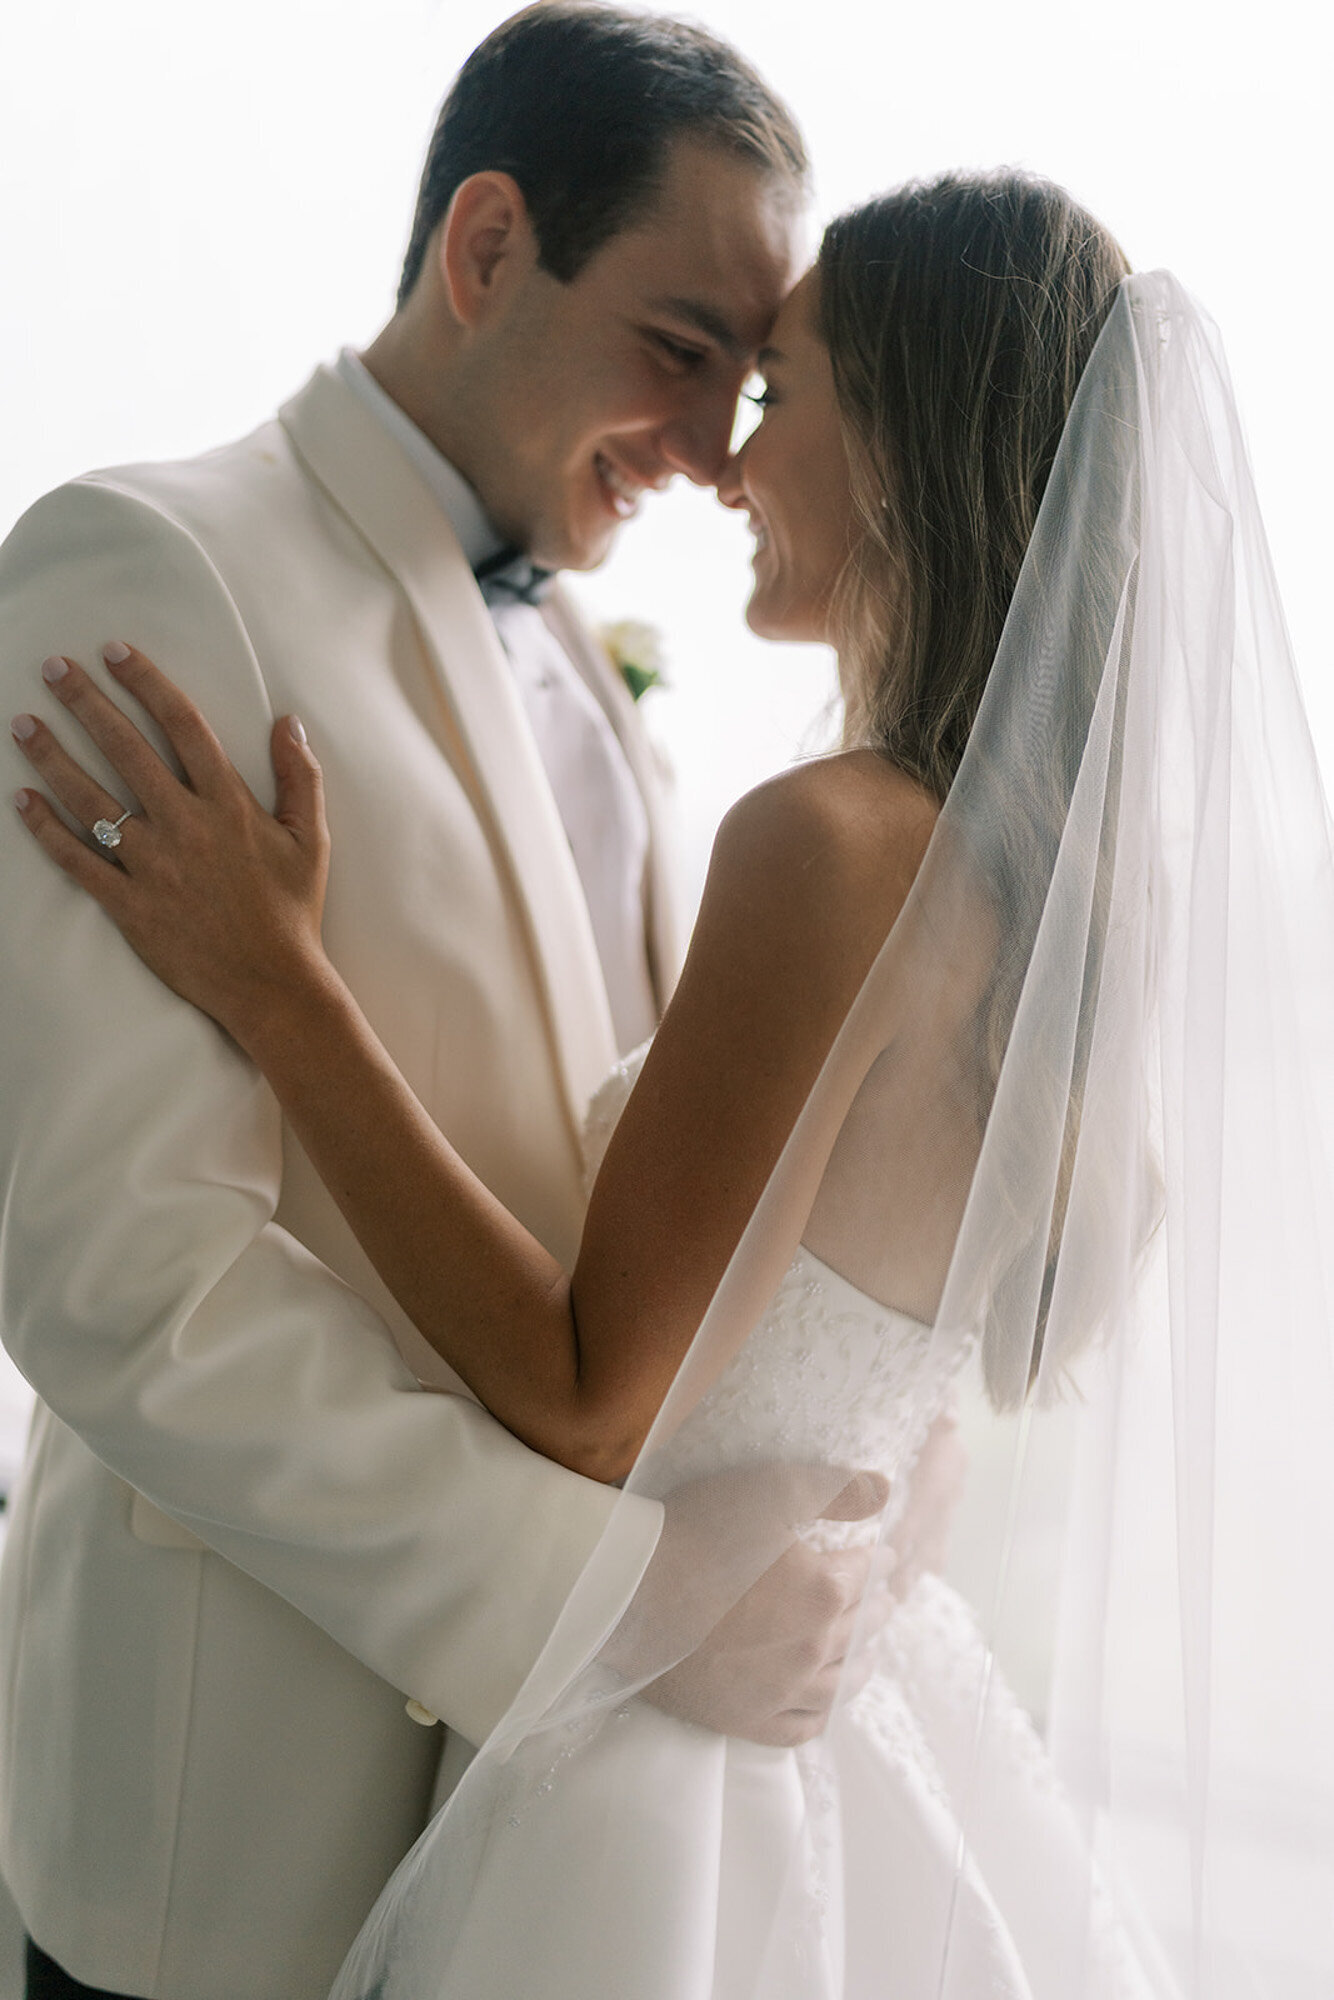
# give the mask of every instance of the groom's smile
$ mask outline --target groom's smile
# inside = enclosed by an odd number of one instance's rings
[[[611,510],[620,519],[630,519],[637,513],[640,497],[647,487],[660,491],[666,480],[655,480],[646,483],[623,471],[603,452],[599,451],[595,456],[595,470],[605,490]]]

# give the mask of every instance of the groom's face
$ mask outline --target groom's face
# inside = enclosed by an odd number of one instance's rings
[[[714,484],[726,461],[739,392],[797,267],[799,207],[793,190],[716,147],[678,140],[652,210],[606,243],[566,285],[532,263],[488,334],[489,428],[483,458],[470,469],[488,510],[502,531],[550,567],[592,568],[605,557],[620,526],[637,512],[642,495],[681,473],[699,484]]]

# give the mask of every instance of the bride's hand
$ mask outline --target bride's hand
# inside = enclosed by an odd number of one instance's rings
[[[276,779],[276,812],[265,812],[232,765],[198,708],[141,653],[112,645],[106,663],[115,680],[159,723],[186,777],[180,781],[129,719],[74,662],[51,659],[43,667],[43,679],[127,784],[137,803],[131,814],[79,765],[39,717],[19,715],[10,726],[21,751],[63,807],[91,832],[101,822],[122,821],[113,846],[90,845],[72,833],[42,795],[26,788],[16,799],[23,822],[62,870],[104,908],[149,968],[183,997],[210,1013],[244,1045],[276,1000],[329,973],[319,936],[330,852],[320,770],[295,717],[281,718],[273,727],[271,750]]]

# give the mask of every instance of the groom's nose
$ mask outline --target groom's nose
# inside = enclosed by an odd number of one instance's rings
[[[683,473],[698,485],[715,486],[728,460],[738,397],[738,387],[728,384],[694,400],[667,423],[659,433],[659,445],[664,459],[673,472]]]
[[[719,473],[716,483],[717,498],[723,506],[736,509],[744,509],[748,504],[741,477],[741,460],[743,447],[735,452],[730,452]]]

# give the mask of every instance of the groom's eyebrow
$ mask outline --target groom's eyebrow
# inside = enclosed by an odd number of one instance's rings
[[[731,358],[738,361],[746,359],[749,350],[721,312],[701,301],[685,297],[670,296],[651,300],[652,309],[668,313],[691,325],[712,340]]]

